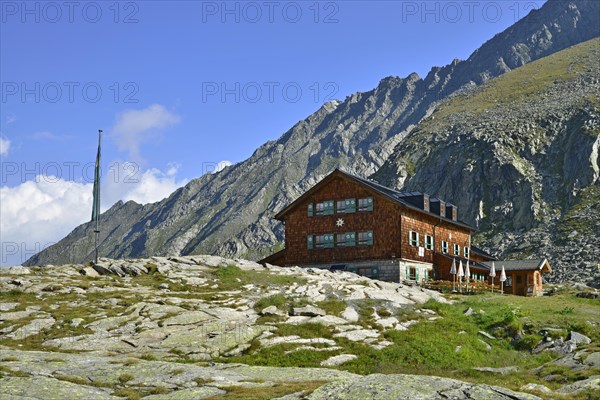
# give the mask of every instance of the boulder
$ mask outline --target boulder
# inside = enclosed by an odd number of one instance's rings
[[[354,307],[348,306],[344,311],[342,314],[342,318],[349,322],[356,322],[358,321],[360,317],[358,313]]]
[[[504,375],[512,373],[515,373],[519,371],[519,368],[515,366],[511,366],[507,367],[496,368],[488,367],[476,367],[472,369],[482,372],[486,372],[496,374]]]
[[[268,307],[267,307],[260,311],[260,315],[267,316],[271,315],[272,316],[279,316],[284,317],[288,315],[286,311],[279,310],[276,306],[272,305]]]
[[[97,277],[100,275],[94,268],[90,267],[85,267],[81,269],[80,268],[79,273],[82,275],[92,277]]]
[[[546,394],[551,394],[552,390],[545,386],[540,384],[530,383],[521,387],[520,390],[525,391],[535,391],[540,392]]]
[[[321,309],[311,305],[306,305],[308,306],[300,307],[294,307],[293,310],[292,315],[297,316],[307,316],[311,317],[322,316],[326,315],[325,311]]]
[[[586,345],[591,343],[591,339],[588,337],[575,331],[571,331],[569,335],[569,340],[573,342],[577,345],[581,344]]]
[[[321,366],[330,367],[338,366],[354,359],[358,357],[357,356],[352,354],[341,354],[339,355],[333,356],[325,360],[320,363]]]
[[[585,390],[590,390],[600,392],[600,375],[595,375],[583,380],[577,381],[571,384],[565,385],[555,391],[558,393],[563,394],[575,394]]]

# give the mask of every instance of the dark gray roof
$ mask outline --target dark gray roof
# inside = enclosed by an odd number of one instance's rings
[[[334,171],[322,179],[298,198],[275,215],[275,219],[280,219],[304,199],[310,193],[332,177],[337,174],[341,174],[350,178],[362,184],[402,205],[407,208],[429,215],[473,231],[476,229],[462,221],[455,221],[440,215],[423,209],[409,203],[403,199],[405,194],[371,181],[338,169],[335,169]]]
[[[478,254],[485,257],[489,258],[493,260],[497,260],[497,258],[493,256],[489,253],[478,247],[472,244],[471,246],[471,250],[474,254]]]
[[[505,271],[532,270],[541,270],[545,263],[548,265],[548,269],[551,271],[550,265],[545,258],[543,259],[538,259],[516,260],[499,260],[495,261],[495,268],[498,273],[502,268],[504,265]],[[485,261],[487,262],[478,263],[483,265],[488,268],[491,268],[492,261]]]
[[[415,206],[402,199],[408,194],[400,192],[363,178],[357,176],[344,171],[338,170],[340,172],[362,183],[376,191],[386,196],[391,198],[397,202],[408,208],[413,209],[418,211],[452,223],[469,229],[473,231],[475,230],[473,227],[462,221],[455,221],[451,219]],[[409,195],[423,194],[420,192],[409,193]],[[452,204],[448,203],[446,204],[450,205]]]

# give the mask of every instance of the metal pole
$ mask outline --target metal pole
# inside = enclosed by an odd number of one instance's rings
[[[100,175],[98,172],[97,193],[97,210],[96,215],[95,238],[95,264],[98,264],[98,242],[100,230],[99,229],[99,224],[100,202]],[[98,147],[100,150],[101,144],[102,130],[98,129],[99,137]],[[98,170],[100,167],[98,164]],[[100,160],[99,161],[100,164]]]

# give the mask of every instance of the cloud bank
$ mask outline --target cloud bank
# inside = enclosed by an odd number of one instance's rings
[[[1,265],[18,265],[37,252],[63,238],[75,227],[90,220],[92,203],[92,184],[70,181],[52,176],[38,175],[35,180],[25,182],[15,187],[0,187],[0,225],[2,252]],[[170,165],[165,172],[155,168],[142,171],[137,171],[131,168],[132,163],[114,163],[113,175],[106,173],[101,180],[102,212],[109,208],[118,200],[128,201],[132,200],[142,204],[159,201],[168,196],[179,187],[183,186],[188,181],[176,179],[177,166]]]
[[[182,120],[179,116],[169,111],[163,106],[159,104],[154,104],[142,110],[127,110],[117,115],[115,124],[111,130],[111,134],[114,138],[120,150],[128,151],[130,156],[135,159],[140,159],[140,145],[161,130],[177,124]]]

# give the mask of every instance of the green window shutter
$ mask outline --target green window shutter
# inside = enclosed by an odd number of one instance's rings
[[[369,211],[373,211],[373,199],[374,198],[370,197],[366,199],[368,204],[367,209]]]
[[[368,231],[367,234],[367,245],[373,245],[373,236],[374,236],[372,231]]]
[[[415,280],[418,281],[419,279],[419,269],[417,268],[415,268]]]
[[[356,233],[354,232],[349,232],[345,234],[345,242],[346,246],[355,246],[356,244]]]
[[[310,234],[307,238],[307,245],[308,249],[313,249],[313,236],[311,235]]]
[[[424,280],[427,281],[429,280],[429,271],[427,270],[425,270],[424,276]]]
[[[324,214],[327,215],[333,215],[334,213],[334,201],[332,200],[330,201],[326,201],[325,204],[325,210]]]
[[[377,267],[373,267],[371,270],[371,272],[372,278],[379,279],[379,269]]]
[[[352,213],[356,212],[356,201],[353,197],[352,199],[347,199],[345,200],[346,208],[346,213]]]
[[[324,247],[329,248],[333,248],[334,246],[334,235],[332,234],[328,234],[324,235]]]
[[[308,216],[313,216],[314,214],[314,208],[313,203],[309,203],[307,208],[307,212]]]
[[[410,270],[408,264],[405,268],[406,279],[410,279]]]

